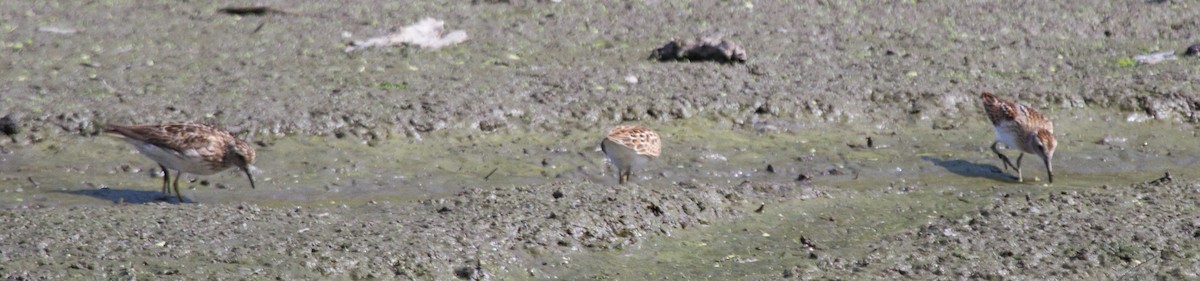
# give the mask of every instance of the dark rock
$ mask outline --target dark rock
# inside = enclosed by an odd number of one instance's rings
[[[506,127],[507,125],[504,120],[495,119],[495,118],[487,119],[479,122],[479,129],[486,132],[489,132]]]
[[[745,63],[747,59],[747,55],[744,49],[743,49],[734,42],[712,37],[703,37],[705,38],[683,40],[683,41],[674,40],[651,52],[650,58],[662,61],[678,60],[685,59],[697,61],[703,61],[708,60],[722,62],[736,62]]]
[[[461,267],[455,270],[455,274],[459,279],[468,280],[476,280],[476,270],[472,267]]]
[[[1200,43],[1199,43],[1191,45],[1187,48],[1183,54],[1185,56],[1200,56]]]
[[[20,128],[12,114],[10,114],[0,118],[0,133],[11,136],[20,133]]]
[[[802,174],[797,177],[796,181],[807,181],[812,179],[812,177],[808,175],[804,174]]]

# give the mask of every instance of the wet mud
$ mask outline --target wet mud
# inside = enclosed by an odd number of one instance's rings
[[[1190,55],[1155,64],[1135,64],[1133,56],[1195,45],[1200,6],[1178,1],[1008,3],[785,1],[489,1],[312,3],[256,2],[274,13],[232,15],[221,11],[228,3],[116,1],[82,2],[0,1],[0,160],[0,228],[0,277],[7,279],[543,279],[1076,279],[1196,279],[1196,169],[1200,162],[1195,133],[1200,62]],[[180,122],[213,122],[256,144],[255,190],[234,172],[185,179],[184,202],[161,199],[158,166],[121,142],[97,134],[105,124]],[[993,135],[977,99],[984,90],[1034,106],[1056,122],[1055,184],[1044,183],[1044,167],[1026,158],[1024,183],[1015,182],[989,150]],[[621,187],[597,146],[608,126],[641,122],[663,137],[663,155]],[[434,51],[402,47],[343,52],[349,41],[386,34],[427,16],[469,33],[469,41]],[[645,55],[672,38],[720,37],[737,42],[748,54],[745,64],[649,60]],[[1150,184],[1168,170],[1174,182]]]

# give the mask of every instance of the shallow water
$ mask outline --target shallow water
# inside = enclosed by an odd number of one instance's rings
[[[987,186],[1036,186],[1068,188],[1147,181],[1167,170],[1185,178],[1199,164],[1191,125],[1154,121],[1141,122],[1111,121],[1108,113],[1075,111],[1057,116],[1059,147],[1054,161],[1057,182],[1047,186],[1044,167],[1033,154],[1023,161],[1026,183],[1014,183],[1011,173],[1003,173],[989,148],[993,135],[985,121],[969,122],[950,130],[932,129],[931,121],[916,119],[903,127],[829,126],[836,129],[818,129],[781,133],[755,133],[698,122],[675,124],[650,124],[663,136],[664,154],[635,177],[644,184],[672,184],[687,182],[793,181],[801,175],[812,177],[811,183],[855,190],[902,190],[932,187],[948,189]],[[597,147],[600,132],[568,132],[557,136],[502,134],[467,136],[426,136],[424,141],[378,143],[373,146],[327,137],[281,138],[260,149],[254,172],[259,189],[250,190],[244,176],[232,170],[205,177],[186,176],[183,191],[189,202],[222,203],[249,202],[270,205],[331,205],[367,201],[405,201],[446,196],[471,186],[526,185],[557,181],[590,181],[615,184],[612,170]],[[59,205],[150,202],[156,200],[161,183],[155,164],[121,141],[103,136],[38,143],[0,156],[2,207],[32,204]],[[867,147],[867,137],[872,139],[873,147]],[[1015,150],[1004,150],[1015,158]]]

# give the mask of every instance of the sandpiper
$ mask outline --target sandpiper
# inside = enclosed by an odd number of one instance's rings
[[[249,167],[255,159],[255,150],[246,142],[236,138],[228,132],[210,125],[190,124],[140,125],[111,125],[106,128],[104,132],[113,134],[134,145],[136,149],[144,155],[156,161],[164,172],[163,193],[169,196],[168,184],[170,180],[170,170],[178,170],[174,183],[174,191],[180,203],[184,202],[179,190],[178,182],[184,172],[200,175],[211,175],[235,166],[244,171],[250,182],[251,188],[255,186]]]
[[[660,153],[660,138],[656,133],[645,127],[638,125],[619,125],[610,129],[605,139],[601,143],[601,148],[608,159],[618,171],[619,184],[625,184],[631,176],[634,169],[641,169],[648,161],[658,157]]]
[[[1021,170],[1021,161],[1025,153],[1035,154],[1041,157],[1046,167],[1049,182],[1053,183],[1052,161],[1057,142],[1054,136],[1052,122],[1033,108],[1001,99],[987,92],[983,92],[981,96],[984,102],[984,107],[988,116],[994,127],[996,141],[992,144],[991,149],[1003,162],[1005,169],[1012,168],[1017,172],[1017,181],[1023,181]],[[1007,147],[1020,149],[1021,153],[1014,165],[1007,156],[1001,153],[997,146],[1001,142]]]

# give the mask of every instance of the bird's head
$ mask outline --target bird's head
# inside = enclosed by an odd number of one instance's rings
[[[248,143],[237,138],[233,143],[228,146],[228,152],[225,159],[243,171],[249,179],[252,188],[255,188],[255,184],[250,171],[250,166],[254,161],[256,156],[254,148]]]

